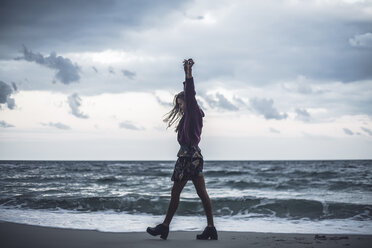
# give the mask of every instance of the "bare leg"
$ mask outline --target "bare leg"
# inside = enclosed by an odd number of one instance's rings
[[[171,193],[171,198],[168,209],[166,215],[162,225],[169,226],[172,219],[178,207],[179,203],[180,195],[183,189],[187,182],[187,180],[183,180],[185,181],[175,182],[174,182]]]
[[[213,217],[211,201],[207,192],[206,189],[204,178],[205,177],[201,176],[193,180],[193,183],[197,192],[198,195],[202,201],[203,205],[206,215],[207,219],[207,223],[209,227],[213,227],[214,225],[213,221]]]

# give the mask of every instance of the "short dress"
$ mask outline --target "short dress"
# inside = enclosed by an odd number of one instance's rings
[[[204,161],[201,152],[200,148],[197,146],[188,147],[186,146],[181,146],[177,154],[178,159],[175,164],[173,174],[171,180],[177,182],[187,180],[193,180],[199,177],[204,175],[202,173],[203,169],[203,165]]]

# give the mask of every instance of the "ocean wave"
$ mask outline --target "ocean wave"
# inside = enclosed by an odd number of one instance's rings
[[[358,221],[372,220],[372,197],[371,190],[372,184],[371,161],[348,161],[205,161],[203,173],[204,173],[207,189],[212,201],[214,215],[219,218],[230,218],[255,220],[269,218],[291,220],[297,221],[307,219],[313,221],[353,220]],[[0,161],[0,209],[27,211],[41,211],[50,212],[62,210],[82,214],[98,214],[109,211],[119,214],[163,216],[168,207],[172,185],[170,179],[175,161],[25,161]],[[176,214],[188,218],[195,216],[204,216],[203,206],[196,194],[192,182],[188,182],[181,195],[181,201]]]
[[[372,220],[372,205],[358,204],[351,204],[311,200],[295,199],[275,199],[248,197],[224,197],[211,199],[215,216],[231,216],[240,215],[244,216],[275,217],[297,219],[307,218],[313,220],[349,218],[354,218],[358,220]],[[168,196],[153,196],[134,194],[129,194],[122,197],[35,197],[16,196],[9,198],[4,198],[0,199],[0,205],[5,208],[38,209],[47,209],[51,210],[56,209],[74,210],[84,212],[113,210],[117,212],[140,213],[159,215],[164,214],[168,206],[170,200]],[[203,207],[199,198],[187,198],[181,200],[177,214],[185,216],[196,215],[204,215]]]

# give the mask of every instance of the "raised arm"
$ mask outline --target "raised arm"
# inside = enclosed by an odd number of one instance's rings
[[[193,115],[196,111],[199,111],[199,109],[195,96],[196,95],[193,77],[192,74],[192,66],[194,65],[194,61],[192,59],[188,59],[183,61],[185,74],[186,79],[184,83],[184,85],[185,101],[187,114]]]

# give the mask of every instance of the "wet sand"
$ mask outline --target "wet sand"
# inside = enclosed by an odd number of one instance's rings
[[[159,236],[155,237],[151,236],[145,232],[128,232],[124,233],[114,232],[103,232],[91,230],[64,229],[60,228],[45,227],[5,222],[0,222],[0,246],[5,248],[18,247],[36,247],[40,248],[45,247],[61,247],[65,248],[70,247],[88,248],[111,247],[147,247],[155,248],[159,247],[196,248],[200,247],[215,248],[226,247],[230,248],[239,247],[261,248],[270,247],[325,247],[329,248],[344,247],[371,247],[372,239],[372,235],[336,234],[295,234],[243,232],[235,232],[219,231],[219,240],[195,240],[195,237],[198,232],[189,231],[185,232],[181,231],[170,232],[167,240],[160,239]]]

